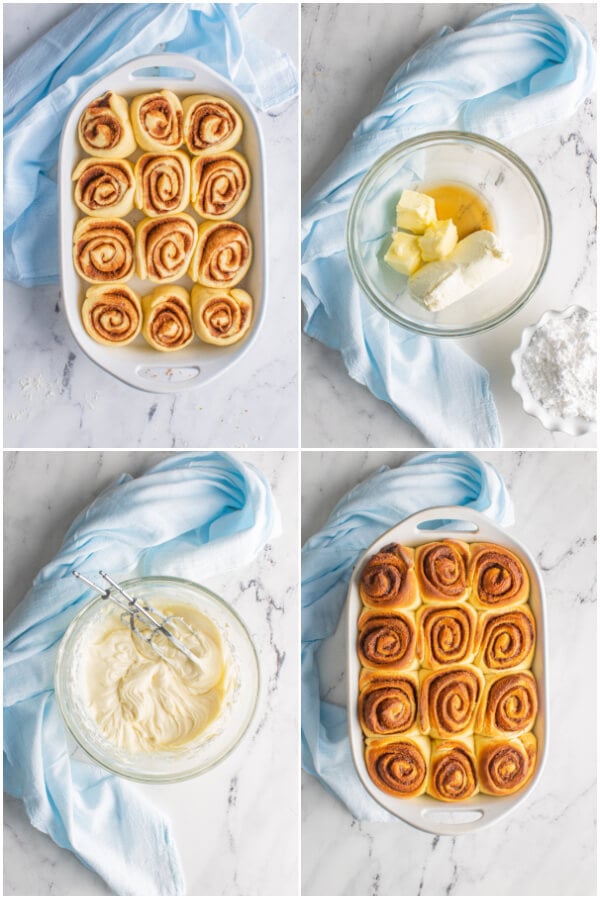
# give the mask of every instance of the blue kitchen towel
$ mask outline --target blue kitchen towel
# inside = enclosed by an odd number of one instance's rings
[[[450,342],[418,336],[388,321],[364,298],[353,277],[346,252],[345,229],[348,210],[362,177],[380,156],[404,140],[422,133],[453,128],[480,133],[502,141],[528,130],[553,123],[572,115],[594,86],[595,58],[589,37],[580,24],[545,5],[501,5],[474,20],[457,34],[447,27],[418,50],[392,77],[377,108],[358,125],[349,143],[309,193],[304,203],[302,231],[302,297],[307,312],[306,333],[341,353],[350,376],[393,407],[398,414],[418,428],[429,446],[446,447],[499,446],[501,435],[487,372]]]
[[[60,136],[67,114],[78,97],[97,79],[135,57],[158,51],[184,53],[198,59],[229,79],[259,110],[269,110],[298,94],[297,74],[289,56],[254,36],[243,20],[252,4],[84,4],[42,37],[6,69],[4,81],[4,278],[25,286],[57,281],[59,272],[57,227],[58,215],[56,173]]]
[[[319,778],[322,784],[345,804],[354,816],[361,820],[384,821],[394,819],[368,793],[358,778],[350,752],[346,707],[321,699],[318,652],[323,642],[335,632],[345,601],[352,570],[358,558],[378,536],[408,516],[428,507],[458,505],[480,511],[500,525],[510,525],[514,520],[513,507],[502,478],[493,466],[466,452],[444,453],[431,452],[418,455],[396,469],[384,467],[351,490],[333,509],[325,526],[307,541],[302,550],[302,764],[305,770]]]
[[[4,664],[4,789],[23,801],[31,823],[99,874],[117,895],[129,896],[171,896],[185,893],[182,870],[168,821],[163,814],[151,806],[132,784],[74,756],[57,705],[53,688],[53,674],[58,644],[72,618],[91,598],[91,592],[71,575],[74,568],[95,579],[101,567],[121,578],[138,574],[183,576],[200,583],[214,574],[251,562],[279,527],[279,516],[267,480],[257,469],[222,452],[174,454],[136,479],[123,475],[74,520],[56,557],[38,573],[29,592],[6,622]]]

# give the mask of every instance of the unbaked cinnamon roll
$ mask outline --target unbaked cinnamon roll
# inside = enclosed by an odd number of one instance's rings
[[[142,298],[143,318],[142,334],[146,340],[154,349],[165,352],[178,350],[187,346],[192,340],[194,335],[191,318],[191,306],[188,292],[182,287],[175,285],[163,285],[157,287],[152,293]]]
[[[414,566],[414,550],[395,543],[383,547],[366,562],[361,574],[359,588],[360,597],[365,606],[382,611],[388,611],[400,609],[415,609],[419,604]]]
[[[520,559],[509,550],[493,543],[472,543],[471,548],[471,557],[469,569],[469,579],[471,586],[471,603],[477,608],[487,610],[503,610],[526,602],[529,596],[530,584],[528,573]]]
[[[202,218],[214,220],[234,217],[244,206],[250,193],[251,181],[250,169],[244,157],[235,150],[213,154],[194,158],[192,162],[192,178],[191,201],[194,208]]]
[[[126,160],[116,160],[97,158],[87,158],[79,162],[73,173],[74,189],[74,197],[76,204],[86,215],[102,218],[122,217],[130,213],[133,207],[135,184],[132,165]]]
[[[524,787],[535,772],[537,756],[537,742],[533,733],[527,732],[519,738],[505,739],[495,739],[476,737],[475,742],[480,789],[483,793],[502,796],[512,794]]]
[[[466,664],[458,666],[450,666],[431,671],[423,669],[419,671],[420,682],[419,717],[421,732],[435,738],[453,738],[473,733],[477,710],[484,687],[484,678],[480,671],[471,665]]]
[[[253,301],[251,295],[240,289],[228,290],[205,288],[195,284],[191,295],[194,329],[197,335],[202,341],[219,346],[227,346],[240,341],[249,331],[252,321]]]
[[[485,680],[485,687],[478,713],[476,725],[477,733],[488,737],[507,736],[516,736],[532,728],[538,711],[538,697],[536,679],[530,671],[519,671],[510,674],[488,676]]]
[[[221,222],[208,221],[201,224],[198,229],[198,239],[189,268],[189,276],[196,282],[205,287],[220,288],[231,288],[240,283],[249,269],[252,259],[252,242],[248,232],[240,223],[231,221]]]
[[[207,94],[199,94],[186,97],[183,102],[183,133],[186,146],[193,155],[232,149],[240,140],[243,130],[243,122],[241,116],[229,102],[216,96]]]
[[[365,754],[365,761],[368,772],[372,780],[377,787],[388,794],[406,798],[419,796],[425,792],[427,785],[427,777],[430,754],[430,741],[416,732],[411,732],[400,737],[371,738],[366,741]]]
[[[474,662],[486,673],[514,671],[530,668],[534,656],[536,640],[536,626],[534,617],[528,605],[523,605],[500,613],[488,612],[482,614],[479,621],[478,638],[479,647]]]
[[[82,322],[88,335],[99,343],[108,346],[124,346],[132,342],[140,332],[142,321],[142,312],[140,299],[136,292],[124,284],[96,285],[87,289],[81,312]]]
[[[414,613],[397,611],[393,614],[381,614],[374,610],[364,609],[358,619],[358,657],[363,666],[374,669],[393,669],[398,670],[415,668],[418,664],[416,656],[416,629]]]
[[[365,669],[361,673],[359,685],[358,715],[363,734],[373,737],[403,733],[415,728],[417,719],[418,701],[418,676],[412,672],[379,674]]]
[[[78,123],[78,137],[84,151],[93,156],[115,159],[127,157],[135,151],[136,143],[130,121],[127,101],[121,96],[108,91],[103,96],[92,101],[83,112]]]
[[[446,665],[472,662],[475,654],[477,627],[477,613],[467,604],[450,607],[422,606],[417,610],[418,643],[417,648],[418,655],[424,668],[433,669]]]
[[[131,119],[134,133],[139,146],[146,151],[165,152],[175,151],[183,143],[183,113],[181,104],[178,97],[171,90],[161,90],[154,92],[137,96],[133,100],[131,106]]]
[[[132,226],[126,221],[118,218],[104,219],[92,217],[87,217],[78,221],[75,228],[73,242],[73,256],[75,268],[81,277],[91,283],[121,282],[126,281],[132,276],[134,269],[134,252],[135,236]]]
[[[173,282],[180,278],[188,267],[197,239],[198,227],[194,219],[187,213],[176,214],[144,219],[136,226],[136,245],[137,271],[140,278],[147,279],[157,283]]]
[[[461,541],[447,539],[426,544],[416,548],[416,570],[421,597],[424,602],[438,605],[455,604],[463,601],[468,597],[469,587],[467,575],[469,558],[469,545]]]
[[[446,802],[454,802],[471,798],[478,792],[477,765],[474,750],[474,742],[472,737],[466,737],[459,740],[432,741],[428,787],[427,792],[436,799]]]
[[[165,214],[182,212],[187,207],[190,197],[190,164],[188,156],[179,150],[169,153],[148,153],[141,156],[135,164],[135,204],[148,216],[154,218]]]

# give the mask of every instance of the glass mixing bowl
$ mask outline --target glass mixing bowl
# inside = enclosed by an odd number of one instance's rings
[[[86,650],[101,620],[117,608],[111,600],[98,596],[83,608],[70,624],[59,646],[55,669],[55,692],[64,721],[77,743],[93,760],[115,774],[137,781],[159,783],[182,781],[196,776],[213,767],[233,750],[242,738],[252,719],[257,703],[259,687],[259,669],[256,651],[244,624],[224,601],[206,588],[186,580],[168,577],[144,577],[125,582],[122,586],[136,597],[153,605],[166,602],[190,605],[210,619],[219,630],[229,674],[229,685],[222,711],[206,731],[184,748],[175,751],[150,753],[126,753],[106,739],[86,707],[79,685],[82,681]]]
[[[500,324],[522,307],[534,291],[546,268],[551,245],[551,217],[546,198],[533,173],[516,155],[498,143],[475,134],[448,131],[426,134],[402,143],[381,157],[366,174],[353,199],[347,223],[347,245],[351,267],[362,290],[377,309],[394,322],[419,333],[439,337],[455,337],[483,332]],[[464,185],[483,199],[491,213],[499,241],[512,255],[512,262],[504,271],[459,301],[439,312],[431,312],[409,294],[407,277],[396,272],[383,261],[396,223],[395,207],[403,189],[422,190],[444,184]]]

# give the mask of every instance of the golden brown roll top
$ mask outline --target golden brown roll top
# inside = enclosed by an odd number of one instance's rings
[[[364,606],[382,611],[416,608],[419,604],[414,563],[414,551],[397,543],[392,543],[384,547],[370,558],[363,568],[360,578],[359,591]]]
[[[469,593],[468,575],[469,545],[461,541],[447,539],[429,543],[418,547],[416,551],[416,570],[421,597],[424,602],[438,605],[459,603],[465,600]]]
[[[459,740],[450,740],[432,741],[431,750],[431,757],[427,792],[436,799],[446,802],[455,802],[472,798],[478,791],[477,764],[474,751],[474,742],[472,737],[465,737]]]
[[[219,346],[227,346],[238,342],[246,336],[252,324],[253,302],[251,295],[240,289],[229,290],[205,288],[199,285],[194,285],[191,295],[194,329],[198,337],[204,342]]]
[[[487,612],[481,614],[478,629],[478,649],[475,662],[484,673],[503,672],[529,668],[533,660],[536,642],[536,629],[535,620],[528,605],[523,605],[501,613]]]
[[[365,757],[366,766],[373,783],[383,791],[390,795],[407,798],[419,796],[424,793],[427,787],[427,778],[430,753],[430,741],[415,731],[398,737],[372,738],[366,740]]]
[[[189,276],[196,282],[205,287],[220,288],[231,288],[240,283],[249,269],[252,259],[252,243],[249,233],[240,223],[231,221],[221,222],[207,221],[199,226],[197,243],[189,268]]]
[[[136,227],[136,240],[137,272],[139,277],[158,283],[171,282],[175,281],[183,275],[188,267],[197,239],[198,227],[194,219],[185,213],[143,219]]]
[[[109,91],[100,97],[94,100],[84,109],[78,124],[78,137],[84,151],[93,156],[113,159],[127,157],[135,151],[136,147],[135,139],[129,118],[128,102],[121,96]]]
[[[459,666],[450,666],[431,671],[420,669],[419,726],[422,732],[434,738],[451,738],[473,734],[477,710],[484,687],[484,677],[478,669],[471,665],[466,664]]]
[[[82,322],[88,335],[99,343],[108,346],[124,346],[132,342],[140,331],[142,323],[142,311],[139,295],[125,284],[108,284],[88,287],[81,311]]]
[[[478,734],[491,737],[502,736],[516,736],[532,728],[538,711],[538,697],[536,679],[530,671],[518,671],[504,675],[494,675],[486,677],[484,691],[476,722],[476,730]]]
[[[192,326],[190,301],[188,292],[182,287],[175,285],[160,285],[152,293],[142,298],[143,316],[142,332],[145,339],[154,349],[167,352],[182,349],[192,341],[194,335]]]
[[[183,142],[183,112],[181,103],[178,97],[171,90],[161,90],[154,92],[136,96],[131,105],[131,118],[133,129],[137,142],[141,148],[148,151],[167,152],[176,150]]]
[[[471,602],[476,608],[484,610],[503,610],[526,602],[529,597],[530,585],[529,577],[525,566],[517,556],[509,550],[493,543],[472,543],[471,548],[471,556],[469,568],[469,580],[471,587]]]
[[[162,215],[182,212],[187,207],[190,197],[190,162],[186,154],[180,151],[169,153],[148,153],[141,156],[135,164],[135,203],[148,217],[157,217]]]
[[[421,606],[417,612],[417,629],[418,637],[417,650],[418,656],[424,668],[429,669],[439,668],[440,666],[472,662],[475,654],[477,627],[477,614],[468,604],[463,604],[453,607]]]
[[[87,215],[102,218],[122,217],[132,211],[134,198],[135,184],[133,168],[127,160],[116,160],[97,158],[88,158],[80,161],[73,172],[74,190],[74,198],[77,206]]]
[[[502,796],[512,794],[524,787],[530,779],[535,771],[537,756],[537,742],[535,736],[531,732],[523,734],[520,738],[498,739],[476,737],[475,742],[480,789],[483,793]]]
[[[250,169],[244,157],[234,149],[229,151],[197,157],[192,160],[192,177],[191,200],[194,209],[204,218],[214,220],[234,217],[246,204],[250,192],[251,182]]]
[[[73,256],[75,268],[81,277],[90,283],[122,282],[127,280],[132,276],[134,269],[134,253],[135,235],[132,227],[127,221],[116,218],[105,219],[92,217],[87,217],[78,221],[75,228],[73,240]]]
[[[417,675],[412,672],[379,674],[368,670],[362,671],[359,684],[358,717],[364,734],[375,737],[406,732],[415,728],[417,720],[419,687]]]
[[[207,94],[199,94],[186,97],[183,102],[183,135],[188,150],[194,155],[232,149],[240,140],[243,130],[243,122],[240,115],[232,105],[222,98]]]
[[[414,613],[397,611],[393,614],[382,614],[374,610],[365,609],[361,614],[358,621],[358,644],[357,649],[359,660],[363,666],[374,669],[410,669],[417,667],[416,648],[417,640]]]

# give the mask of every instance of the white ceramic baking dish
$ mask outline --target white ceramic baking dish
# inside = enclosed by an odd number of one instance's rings
[[[348,628],[347,651],[349,735],[354,762],[359,776],[364,786],[380,805],[399,818],[419,829],[435,834],[454,835],[480,830],[505,817],[519,806],[533,790],[541,775],[547,752],[549,719],[548,712],[545,598],[542,581],[537,565],[527,550],[506,532],[480,513],[463,507],[437,507],[424,510],[404,520],[379,537],[362,555],[355,566],[348,591]],[[411,547],[446,538],[456,538],[469,543],[475,541],[495,542],[515,552],[527,567],[531,582],[530,606],[537,624],[537,640],[532,670],[537,680],[539,696],[539,710],[533,731],[537,740],[537,768],[531,780],[523,790],[507,797],[496,797],[480,793],[469,800],[445,803],[426,794],[416,798],[396,798],[379,789],[370,778],[364,760],[364,739],[358,719],[358,690],[360,663],[357,655],[358,619],[362,606],[359,591],[360,574],[367,559],[385,545],[395,542]],[[432,528],[432,523],[445,522],[444,527]]]
[[[197,60],[181,54],[162,53],[136,58],[98,80],[75,103],[64,125],[59,154],[59,204],[62,292],[65,310],[72,333],[82,350],[102,368],[124,382],[142,390],[160,393],[170,393],[204,385],[236,363],[249,349],[258,334],[264,316],[267,293],[266,249],[267,243],[265,172],[263,140],[255,114],[243,96],[231,83]],[[181,97],[197,93],[212,93],[231,101],[240,113],[244,122],[244,134],[236,148],[246,156],[252,173],[252,189],[247,205],[235,218],[248,228],[253,242],[253,261],[247,276],[240,285],[252,295],[255,303],[254,321],[247,339],[227,347],[217,347],[194,340],[187,348],[170,353],[161,353],[151,348],[140,334],[134,342],[124,347],[106,347],[89,338],[81,322],[80,309],[88,285],[77,274],[72,261],[72,238],[76,221],[83,216],[74,203],[72,173],[78,161],[86,156],[77,139],[77,126],[81,114],[90,101],[109,90],[124,96],[130,101],[135,95],[160,89],[169,89]],[[149,293],[155,286],[134,276],[127,282],[134,290]],[[126,219],[135,225],[144,215],[135,209]],[[175,282],[191,289],[192,281],[187,275]],[[143,152],[138,149],[129,159],[134,161]],[[191,206],[187,211],[199,221]]]

